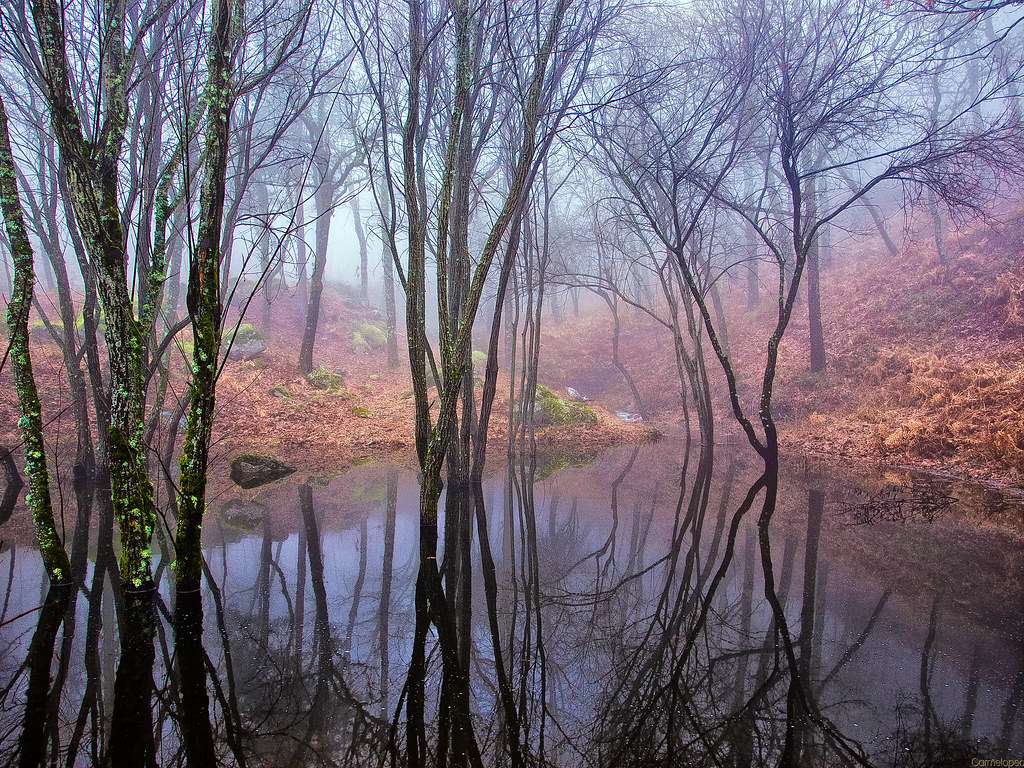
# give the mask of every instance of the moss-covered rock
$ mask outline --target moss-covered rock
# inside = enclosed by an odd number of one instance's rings
[[[296,471],[295,467],[288,465],[272,457],[256,454],[242,454],[232,460],[230,478],[237,484],[243,488],[249,489],[278,480],[291,474]]]
[[[386,344],[387,339],[386,334],[381,328],[370,323],[363,323],[353,332],[352,341],[354,351],[362,353],[382,349]]]
[[[226,526],[245,533],[257,530],[262,524],[268,511],[264,505],[258,502],[239,499],[231,499],[221,507],[220,514],[221,519]]]
[[[480,350],[473,350],[471,354],[472,364],[475,371],[480,372],[485,368],[487,360],[487,353]]]
[[[311,387],[333,394],[341,394],[345,393],[345,376],[343,372],[331,370],[325,366],[321,365],[315,368],[307,376],[307,381]]]
[[[292,395],[289,389],[282,385],[276,385],[278,386],[271,387],[268,392],[270,396],[283,399],[290,399]]]
[[[361,418],[370,418],[372,414],[368,408],[361,406],[354,406],[352,409],[353,416],[354,415]]]
[[[262,340],[262,336],[251,323],[243,323],[239,325],[234,337],[237,341],[244,342],[258,339]]]
[[[262,354],[267,349],[262,335],[250,323],[241,323],[230,339],[230,345],[229,360],[251,360]]]
[[[536,426],[557,426],[596,425],[598,421],[595,411],[587,405],[562,399],[546,386],[538,384],[537,388],[533,421]]]

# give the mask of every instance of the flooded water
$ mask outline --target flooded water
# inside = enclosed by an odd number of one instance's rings
[[[481,491],[485,514],[472,525],[470,578],[460,582],[448,557],[439,566],[468,598],[452,601],[464,659],[468,660],[471,725],[485,765],[508,765],[510,733],[518,739],[524,764],[558,766],[970,765],[973,758],[1024,758],[1024,576],[1020,554],[1024,523],[1020,503],[976,488],[901,474],[836,476],[795,461],[783,469],[774,513],[762,516],[763,489],[753,469],[721,447],[714,456],[685,455],[681,445],[665,442],[615,450],[587,462],[565,457],[492,469]],[[40,757],[49,765],[184,764],[189,739],[211,737],[223,765],[388,765],[405,763],[405,708],[415,630],[419,532],[415,472],[371,463],[329,477],[302,475],[249,491],[216,482],[204,531],[207,585],[175,628],[168,537],[159,536],[158,595],[127,594],[118,584],[107,506],[100,491],[92,499],[88,542],[79,539],[82,588],[50,591],[18,508],[0,528],[0,763]],[[450,714],[438,705],[442,654],[431,629],[424,674],[429,755]]]

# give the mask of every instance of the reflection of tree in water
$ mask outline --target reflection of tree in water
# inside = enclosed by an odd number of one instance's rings
[[[670,486],[636,488],[628,484],[641,460],[631,449],[610,479],[606,516],[584,516],[580,498],[553,480],[538,481],[530,461],[510,464],[503,494],[476,487],[469,497],[474,556],[439,564],[457,586],[463,566],[478,573],[472,601],[452,600],[449,609],[471,671],[470,710],[484,765],[699,766],[963,765],[971,758],[1002,755],[1012,748],[1024,675],[1017,677],[991,738],[979,742],[977,719],[985,660],[976,642],[961,702],[933,705],[932,698],[951,678],[936,666],[945,633],[944,603],[934,594],[914,646],[920,660],[919,685],[896,703],[851,701],[848,686],[892,618],[892,588],[865,595],[861,612],[845,607],[842,639],[824,618],[838,595],[824,526],[829,517],[825,494],[811,487],[799,531],[786,525],[770,536],[776,478],[762,476],[741,492],[735,463],[717,470],[710,452],[695,456]],[[290,535],[282,538],[269,521],[250,538],[255,562],[243,564],[226,541],[207,551],[204,591],[189,595],[125,594],[116,575],[109,501],[99,496],[95,567],[81,568],[82,549],[73,547],[81,590],[51,591],[18,653],[25,663],[5,676],[1,726],[18,736],[5,739],[1,758],[30,765],[75,764],[298,766],[379,765],[406,764],[402,735],[408,666],[412,572],[408,543],[397,535],[399,476],[389,471],[371,503],[381,513],[379,530],[357,519],[343,557],[344,579],[338,580],[333,562],[325,572],[325,543],[313,488],[300,487]],[[441,665],[435,634],[425,640],[425,764],[434,765],[445,734]],[[861,747],[841,732],[851,712],[875,717],[883,740]]]
[[[296,594],[293,598],[280,563],[280,547],[274,547],[268,526],[263,529],[254,595],[247,612],[229,611],[225,625],[237,628],[230,639],[235,667],[239,719],[247,750],[262,765],[300,765],[373,764],[374,756],[385,747],[385,724],[368,714],[363,704],[353,693],[346,678],[348,640],[339,642],[339,621],[332,624],[326,588],[321,533],[310,485],[299,487],[299,562],[296,569]],[[313,603],[313,627],[308,636],[304,631],[307,582]],[[272,618],[270,603],[276,590],[287,608],[283,616]]]
[[[843,516],[848,519],[850,525],[869,525],[881,522],[910,523],[908,522],[932,523],[958,501],[956,497],[948,493],[936,483],[913,478],[907,486],[900,485],[888,487],[868,495],[866,499],[846,503],[842,510]]]

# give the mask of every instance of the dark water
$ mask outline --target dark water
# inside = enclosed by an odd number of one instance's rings
[[[1024,758],[1024,575],[1020,550],[1024,524],[1018,503],[972,488],[902,475],[828,475],[797,462],[783,469],[775,513],[762,521],[760,496],[743,511],[756,474],[727,451],[684,461],[681,445],[662,443],[613,451],[585,464],[566,458],[495,470],[482,489],[497,591],[487,600],[474,526],[469,658],[472,723],[486,765],[507,765],[504,718],[498,696],[493,626],[497,631],[529,764],[560,766],[776,766],[785,758],[799,765],[966,766],[975,758]],[[0,532],[0,764],[38,755],[48,764],[183,764],[187,740],[211,735],[219,763],[253,765],[389,765],[389,742],[403,763],[405,724],[391,722],[405,693],[415,622],[414,592],[418,563],[415,473],[382,465],[366,465],[329,477],[301,477],[249,492],[216,482],[204,534],[208,584],[201,596],[203,628],[174,627],[167,537],[157,539],[159,594],[151,599],[118,588],[103,494],[94,495],[83,585],[77,592],[50,592],[18,508]],[[432,748],[438,721],[439,654],[433,635],[427,640],[427,721]]]

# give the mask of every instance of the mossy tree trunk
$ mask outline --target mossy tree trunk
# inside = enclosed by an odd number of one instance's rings
[[[16,172],[9,138],[6,108],[0,97],[0,205],[13,259],[12,291],[7,309],[7,320],[10,339],[10,354],[21,416],[18,423],[24,440],[25,469],[30,484],[26,501],[31,511],[39,549],[51,583],[60,584],[70,577],[70,565],[67,553],[55,527],[49,487],[49,477],[45,454],[40,403],[32,369],[28,332],[28,318],[31,306],[35,279],[32,248],[26,231],[24,214],[17,185]]]
[[[204,96],[209,114],[205,138],[205,170],[200,197],[200,219],[196,250],[191,258],[187,303],[192,322],[193,338],[192,380],[190,386],[190,403],[180,464],[181,472],[176,539],[178,590],[198,590],[202,571],[201,528],[204,509],[209,447],[214,417],[216,381],[220,358],[222,305],[220,290],[221,231],[223,220],[230,117],[233,103],[230,54],[229,50],[233,27],[239,22],[231,17],[236,7],[228,0],[219,0],[213,13],[208,60],[208,79]]]
[[[110,374],[109,457],[114,512],[121,532],[121,574],[126,583],[137,589],[151,586],[150,543],[156,516],[143,442],[145,386],[142,331],[134,313],[126,272],[126,242],[119,203],[118,169],[128,116],[127,76],[131,63],[126,54],[124,37],[126,10],[123,0],[112,0],[104,5],[105,44],[102,49],[102,111],[96,140],[87,139],[70,86],[69,67],[65,46],[62,6],[52,0],[33,0],[32,15],[39,40],[42,69],[52,128],[65,166],[72,207],[94,271],[98,292],[106,317],[106,336]]]
[[[39,122],[34,131],[39,144],[37,157],[40,174],[39,183],[42,206],[32,194],[24,200],[34,224],[34,230],[53,270],[61,324],[60,342],[70,390],[71,407],[75,420],[77,441],[74,474],[77,479],[92,477],[95,467],[86,384],[80,363],[79,338],[75,308],[61,240],[61,228],[57,218],[58,205],[59,169],[51,142],[49,142]]]
[[[416,412],[415,433],[421,476],[419,507],[420,533],[414,644],[408,679],[407,716],[407,760],[412,767],[425,763],[425,639],[431,623],[437,628],[443,668],[439,752],[456,764],[482,765],[469,709],[469,671],[461,662],[452,603],[443,586],[437,562],[438,504],[443,484],[440,476],[457,421],[456,414],[470,352],[473,325],[489,270],[509,226],[527,194],[538,146],[538,129],[543,87],[566,5],[559,1],[546,26],[545,36],[532,58],[532,76],[522,104],[522,133],[508,192],[489,232],[456,314],[449,293],[449,245],[455,250],[455,268],[460,248],[468,251],[468,242],[452,242],[452,204],[459,182],[469,184],[473,168],[460,163],[459,145],[464,121],[471,120],[471,93],[477,86],[472,64],[471,30],[474,22],[469,6],[460,3],[454,11],[456,72],[453,105],[447,128],[446,151],[434,231],[440,362],[437,417],[433,418],[427,386],[427,363],[430,352],[425,336],[426,294],[426,250],[432,215],[421,198],[424,140],[421,92],[427,49],[424,8],[420,0],[411,0],[409,18],[409,87],[407,111],[402,137],[404,186],[408,227],[408,270],[406,284],[406,330]]]

